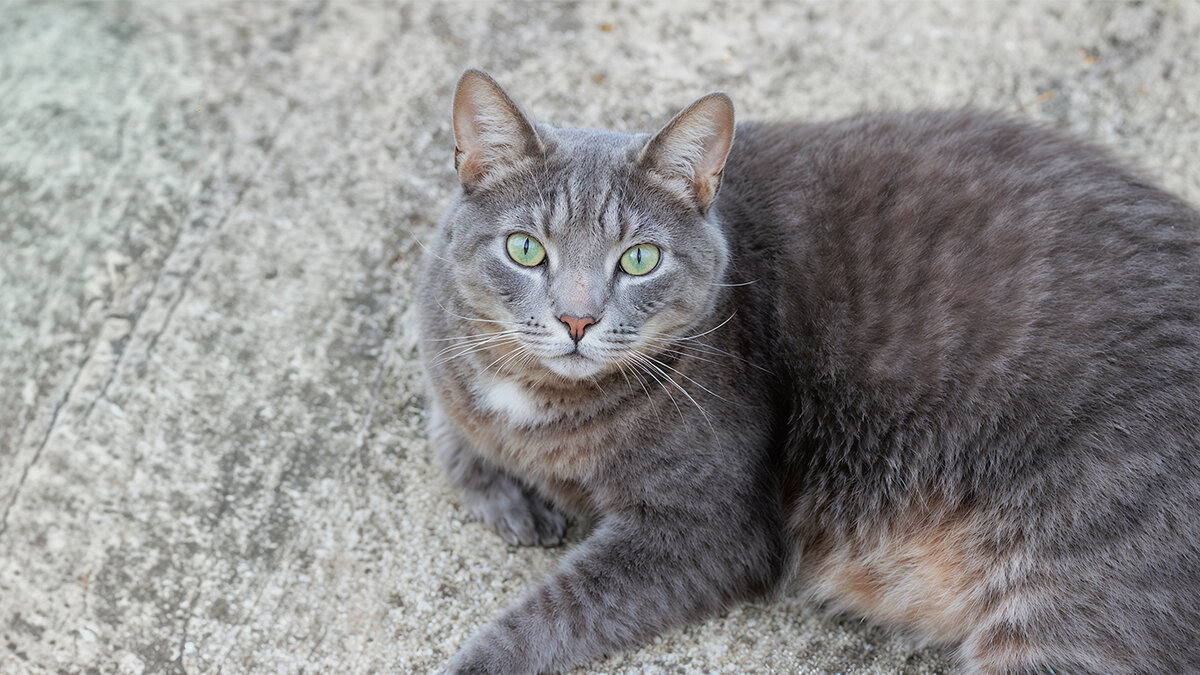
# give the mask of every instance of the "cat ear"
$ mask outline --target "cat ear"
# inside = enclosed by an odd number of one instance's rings
[[[700,98],[675,116],[648,143],[642,151],[639,164],[667,181],[667,185],[682,193],[684,197],[693,200],[702,211],[710,207],[720,185],[722,172],[734,135],[734,107],[731,99],[722,92],[713,92]]]
[[[503,89],[488,75],[480,70],[467,69],[458,80],[453,102],[453,125],[456,143],[455,154],[455,166],[464,187],[471,189],[486,179],[500,176],[529,159],[543,156],[543,146],[529,120]]]

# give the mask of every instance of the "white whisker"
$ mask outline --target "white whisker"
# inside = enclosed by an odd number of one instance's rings
[[[686,375],[664,363],[644,354],[638,354],[645,360],[648,365],[656,370],[669,382],[674,386],[689,399],[701,414],[710,428],[710,432],[716,437],[716,433],[709,416],[702,406],[696,400],[686,389],[672,378],[660,367],[665,367],[678,374],[710,394],[722,400],[724,400]]]
[[[404,228],[406,233],[429,255],[445,262],[453,264],[453,262],[433,252],[410,230]]]
[[[431,338],[427,340],[430,342],[452,341],[461,340],[468,340],[490,335],[506,332],[516,332],[516,329],[507,329],[500,331],[494,331],[482,333],[448,337],[442,338]]]
[[[713,332],[724,326],[736,316],[736,309],[731,315],[715,326],[707,330],[700,333],[688,336],[671,336],[661,333],[649,333],[657,336],[668,337],[677,340],[693,340]]]
[[[498,364],[496,371],[493,375],[493,380],[499,377],[505,364],[514,358],[518,357],[524,352],[524,346],[517,342],[516,348],[502,355],[489,364],[480,371],[479,375],[486,374],[491,367]]]
[[[484,351],[490,347],[507,342],[517,342],[513,336],[502,336],[498,338],[492,338],[486,341],[480,343],[467,345],[455,345],[460,351],[446,356],[434,362],[432,365],[441,365],[468,355]]]
[[[645,355],[635,352],[630,353],[637,357],[637,363],[643,367],[645,373],[657,382],[675,406],[680,416],[681,421],[687,421],[678,403],[669,389],[667,389],[666,384],[650,369],[659,370],[663,377],[677,386],[665,373],[649,362],[644,360]]]
[[[480,322],[496,323],[502,325],[510,322],[506,322],[502,320],[479,318],[474,318],[462,316],[451,311],[444,306],[438,298],[434,297],[435,302],[443,311],[449,315],[462,320]]]
[[[664,362],[653,357],[648,356],[646,357],[660,366],[668,369],[686,379],[694,384],[710,395],[722,401],[729,402],[728,400],[721,396],[716,394],[689,376]]]
[[[627,363],[630,367],[630,371],[638,381],[645,394],[658,422],[661,423],[661,414],[657,407],[653,397],[649,391],[645,380],[639,371],[638,365],[631,361]],[[618,361],[618,367],[627,362],[622,361]]]
[[[519,331],[502,331],[497,333],[487,334],[474,338],[466,339],[456,344],[445,347],[434,355],[434,359],[450,351],[458,349],[465,349],[496,341],[501,339],[519,334]]]

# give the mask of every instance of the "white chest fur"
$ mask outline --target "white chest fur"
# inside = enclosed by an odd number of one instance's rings
[[[525,388],[510,380],[498,378],[494,379],[485,379],[477,385],[478,405],[487,411],[497,414],[510,423],[520,426],[531,426],[549,421],[552,417],[528,392]]]

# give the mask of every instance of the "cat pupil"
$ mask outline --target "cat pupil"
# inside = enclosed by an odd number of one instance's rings
[[[530,243],[530,241],[528,237],[527,237],[524,242],[523,249],[524,254],[527,256],[529,251]]]

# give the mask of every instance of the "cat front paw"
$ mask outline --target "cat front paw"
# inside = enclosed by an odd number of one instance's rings
[[[491,630],[485,629],[482,633],[474,637],[447,663],[442,672],[447,675],[508,675],[537,672],[531,664],[518,657],[514,650],[503,649],[496,644]]]
[[[495,481],[485,490],[462,496],[467,509],[509,544],[528,546],[556,546],[561,543],[566,530],[567,520],[564,515],[540,497],[509,478],[504,477]]]

